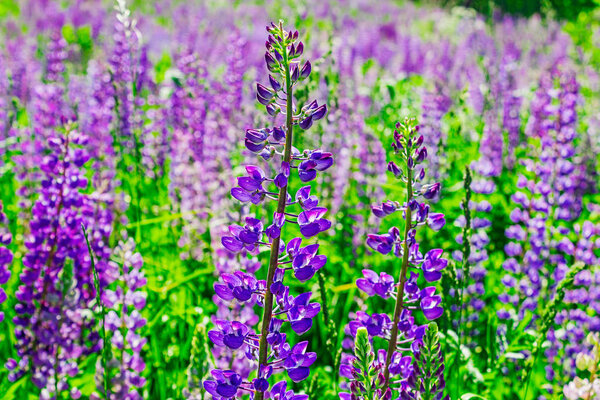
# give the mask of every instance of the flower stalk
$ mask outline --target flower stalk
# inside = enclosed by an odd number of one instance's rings
[[[259,372],[261,367],[267,365],[267,336],[272,317],[273,305],[273,295],[271,288],[274,279],[274,275],[277,268],[280,242],[280,236],[274,238],[271,247],[269,267],[267,275],[267,281],[265,297],[265,306],[262,321],[260,342],[259,343]],[[291,151],[293,135],[292,112],[293,114],[293,90],[287,52],[284,52],[282,64],[285,70],[286,94],[287,94],[286,109],[286,137],[283,162],[291,163]],[[281,214],[285,214],[288,184],[280,188],[279,193],[277,207],[277,213]],[[280,35],[286,35],[281,20],[279,26]],[[256,400],[262,400],[264,393],[259,391],[256,396]]]
[[[408,243],[409,233],[412,226],[412,221],[411,208],[407,206],[406,213],[403,247],[403,254],[401,270],[399,279],[400,283],[398,287],[398,293],[395,306],[393,324],[386,359],[384,377],[385,375],[385,388],[389,387],[390,375],[390,366],[393,354],[395,352],[398,340],[398,327],[400,320],[401,313],[404,307],[403,303],[406,280],[406,276],[408,269],[409,244]],[[408,164],[410,157],[408,148],[406,148],[407,172],[407,182],[406,186],[407,194],[407,204],[409,204],[413,198],[412,177],[412,171]]]

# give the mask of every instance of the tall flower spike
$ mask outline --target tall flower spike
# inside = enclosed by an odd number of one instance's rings
[[[277,206],[271,223],[264,223],[259,219],[247,216],[242,225],[230,225],[228,234],[221,238],[222,246],[232,252],[248,252],[254,254],[262,247],[271,250],[266,280],[258,280],[252,276],[250,271],[222,274],[222,282],[215,285],[216,294],[223,300],[242,303],[256,299],[256,303],[264,308],[259,333],[255,332],[248,324],[238,320],[213,320],[217,328],[209,332],[209,337],[216,346],[227,347],[230,351],[243,353],[250,362],[258,361],[255,378],[251,381],[234,365],[227,370],[216,369],[211,372],[213,379],[204,382],[204,388],[216,398],[232,398],[241,390],[254,392],[254,399],[262,400],[269,389],[269,378],[285,370],[291,380],[297,382],[307,378],[317,354],[308,351],[308,342],[304,341],[293,345],[287,344],[287,335],[282,332],[286,327],[301,335],[312,328],[312,319],[320,312],[320,304],[310,302],[311,292],[302,293],[294,297],[284,282],[285,275],[292,275],[301,282],[309,281],[326,262],[326,257],[317,254],[318,244],[303,243],[300,237],[291,239],[286,245],[282,238],[286,224],[297,224],[301,234],[306,240],[330,228],[331,224],[325,217],[327,209],[318,205],[318,198],[310,192],[310,185],[296,189],[294,202],[289,183],[295,179],[305,182],[315,179],[318,172],[328,169],[333,163],[332,154],[318,149],[307,149],[300,151],[293,146],[295,127],[306,130],[327,114],[327,107],[313,101],[299,108],[294,103],[293,90],[296,85],[310,75],[310,63],[306,62],[300,70],[298,58],[303,52],[304,45],[298,41],[298,31],[285,32],[281,22],[267,27],[268,37],[265,58],[267,68],[270,72],[267,84],[257,83],[257,101],[265,107],[268,114],[275,116],[282,114],[285,118],[285,125],[248,129],[245,135],[245,147],[267,160],[281,160],[273,167],[276,173],[273,177],[257,166],[246,166],[246,175],[237,179],[238,185],[231,190],[232,197],[244,203],[261,204],[267,201],[277,201]],[[293,397],[293,392],[287,390],[285,380],[271,386],[271,396]]]
[[[43,172],[41,193],[32,210],[33,218],[30,224],[31,231],[26,243],[28,251],[23,258],[24,269],[20,276],[21,284],[15,294],[18,301],[15,307],[15,331],[18,361],[10,359],[6,365],[10,371],[8,379],[14,381],[28,372],[38,388],[57,396],[68,389],[73,393],[80,393],[76,387],[69,387],[69,377],[78,372],[77,358],[97,351],[99,347],[99,335],[92,330],[95,322],[87,311],[95,297],[95,292],[87,247],[80,227],[94,212],[88,196],[80,192],[89,185],[83,167],[89,158],[85,147],[88,138],[74,130],[72,124],[67,124],[63,134],[56,129],[49,130],[44,149],[47,153],[40,167]]]
[[[107,363],[109,370],[106,374],[99,359],[97,364],[96,379],[101,396],[96,393],[92,394],[91,400],[105,398],[113,400],[125,398],[133,400],[142,400],[141,394],[137,391],[144,387],[146,380],[141,375],[146,366],[141,356],[141,351],[148,339],[140,335],[140,331],[146,324],[146,319],[142,317],[141,313],[146,303],[146,293],[140,290],[146,285],[146,279],[142,270],[143,260],[140,253],[135,252],[135,242],[130,238],[119,243],[115,250],[115,256],[120,262],[121,268],[113,262],[113,268],[120,272],[113,288],[102,291],[102,302],[109,310],[106,315],[105,320],[106,328],[110,332],[106,345],[111,347],[109,353],[113,356]],[[104,393],[103,376],[110,376],[109,393]]]
[[[3,206],[0,200],[0,285],[5,285],[8,281],[10,279],[11,273],[9,268],[13,259],[13,254],[8,247],[12,241],[12,235],[5,225],[7,225],[8,221],[3,211]],[[7,297],[6,293],[2,287],[0,287],[0,304],[6,301]],[[0,311],[0,322],[4,321],[4,312]]]
[[[378,336],[389,341],[387,350],[379,349],[377,360],[372,362],[371,368],[380,369],[380,393],[385,398],[391,395],[390,388],[400,384],[401,398],[419,398],[419,388],[411,388],[410,383],[414,379],[410,355],[404,353],[418,353],[426,326],[416,326],[411,312],[420,308],[427,320],[434,320],[442,316],[441,296],[435,294],[436,288],[431,286],[420,289],[417,284],[417,279],[421,273],[426,282],[434,282],[441,279],[441,270],[447,266],[447,260],[441,257],[443,250],[434,248],[422,256],[415,236],[418,226],[428,225],[435,230],[441,229],[445,223],[443,214],[431,213],[429,205],[418,201],[419,196],[428,199],[436,197],[440,190],[440,184],[421,185],[424,172],[422,164],[426,158],[427,152],[414,119],[407,119],[402,123],[395,124],[393,147],[402,160],[402,166],[391,163],[390,171],[398,179],[406,183],[406,202],[402,204],[389,201],[372,207],[374,214],[381,218],[396,212],[402,212],[405,222],[403,234],[398,227],[391,227],[386,234],[368,234],[367,245],[376,251],[385,254],[391,253],[402,259],[400,276],[396,285],[392,276],[382,272],[378,274],[370,270],[363,270],[364,277],[357,281],[358,288],[370,296],[376,295],[386,298],[392,297],[396,300],[393,318],[383,314],[370,315],[364,312],[358,312],[356,320],[349,324],[350,334],[355,335],[361,327],[366,327],[369,336]],[[353,373],[348,376],[348,366],[341,365],[340,373],[351,380],[350,389],[354,393],[358,379]],[[399,376],[394,381],[390,376]]]

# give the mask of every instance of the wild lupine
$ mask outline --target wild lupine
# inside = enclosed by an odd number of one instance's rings
[[[452,311],[458,311],[459,319],[453,322],[461,340],[463,331],[463,312],[467,310],[467,326],[473,326],[479,319],[479,314],[485,305],[482,297],[485,292],[484,282],[487,272],[485,263],[488,259],[486,248],[490,240],[486,232],[491,225],[491,221],[482,216],[490,212],[492,206],[487,200],[471,201],[471,186],[472,180],[470,171],[467,167],[464,184],[466,195],[461,204],[464,214],[456,218],[455,225],[463,229],[462,233],[456,236],[456,241],[462,245],[462,250],[455,250],[452,254],[455,261],[463,263],[458,272],[458,277],[462,284],[458,291],[454,288],[450,288],[450,294],[459,298],[457,308]],[[469,338],[473,344],[480,332],[475,329],[469,332]]]
[[[595,225],[588,220],[581,224],[574,224],[575,239],[573,240],[569,237],[563,237],[559,245],[564,252],[567,258],[572,257],[573,263],[581,263],[586,266],[582,271],[576,274],[573,281],[573,288],[564,293],[563,307],[558,312],[554,321],[557,327],[551,326],[547,338],[550,344],[544,354],[550,363],[546,366],[547,376],[558,385],[564,384],[566,378],[574,378],[576,374],[576,360],[574,356],[579,353],[584,354],[589,350],[588,346],[582,343],[586,333],[597,330],[600,326],[600,318],[597,314],[600,310],[600,274],[596,269],[599,259],[595,253],[600,246],[598,239],[600,235],[600,225]]]
[[[12,123],[12,119],[14,118],[9,111],[9,89],[10,85],[7,72],[6,63],[4,57],[0,54],[0,139],[4,140],[7,136]],[[3,156],[3,150],[1,150],[0,156]],[[0,162],[4,162],[0,158]]]
[[[94,321],[85,311],[95,296],[89,257],[80,226],[93,212],[86,196],[79,192],[88,185],[82,166],[88,161],[88,155],[83,147],[88,139],[67,125],[65,134],[48,135],[46,143],[48,153],[40,166],[43,176],[40,196],[32,210],[33,218],[30,224],[30,235],[26,242],[28,251],[23,260],[24,269],[20,277],[22,284],[15,293],[18,303],[15,307],[16,315],[14,319],[17,351],[20,361],[9,360],[6,365],[10,371],[9,378],[12,382],[29,371],[33,381],[44,392],[57,394],[69,388],[68,378],[78,372],[77,358],[99,349],[98,335],[93,331]],[[70,392],[77,396],[78,388],[72,387]]]
[[[91,78],[89,92],[84,109],[87,111],[81,121],[82,130],[89,134],[90,150],[94,169],[96,173],[93,180],[93,184],[97,191],[104,192],[112,192],[115,186],[115,168],[116,164],[114,142],[111,132],[114,120],[115,90],[110,80],[110,74],[106,66],[96,61],[91,61],[88,67],[88,74]]]
[[[64,113],[67,109],[64,97],[64,63],[66,56],[66,43],[59,31],[54,31],[47,46],[46,53],[46,71],[44,83],[40,83],[34,86],[33,95],[33,116],[32,127],[13,127],[8,134],[18,141],[13,148],[14,152],[13,159],[16,165],[16,175],[21,184],[17,191],[19,198],[20,218],[26,221],[31,221],[31,210],[37,195],[35,188],[40,182],[43,176],[39,168],[42,162],[44,150],[47,146],[46,140],[55,136],[54,129],[61,126]]]
[[[514,224],[506,229],[505,234],[510,241],[505,247],[506,259],[503,264],[506,274],[501,280],[507,289],[498,298],[505,305],[497,314],[510,325],[522,320],[529,312],[533,318],[529,325],[544,333],[544,340],[548,340],[553,344],[545,351],[550,363],[559,362],[565,366],[570,365],[573,354],[562,356],[561,330],[555,331],[553,321],[547,322],[542,314],[544,304],[564,298],[569,287],[565,287],[567,274],[570,265],[585,265],[585,261],[572,259],[575,247],[570,237],[571,229],[564,223],[577,217],[582,210],[576,170],[573,160],[574,150],[573,142],[576,136],[574,122],[577,116],[575,109],[577,86],[571,74],[559,64],[541,78],[540,86],[532,103],[532,115],[527,128],[532,138],[539,139],[541,147],[538,155],[534,153],[530,159],[522,160],[522,164],[534,174],[527,178],[521,175],[516,183],[519,190],[510,197],[516,206],[509,216]],[[551,381],[555,380],[556,369],[549,363],[546,367],[546,380]],[[534,356],[526,360],[529,375],[534,362]],[[555,96],[558,100],[558,106],[552,104]],[[557,318],[556,322],[563,321],[563,315]],[[576,279],[571,279],[571,286]]]
[[[526,310],[535,312],[540,302],[546,301],[551,297],[556,285],[549,282],[550,276],[545,270],[547,263],[554,266],[551,277],[555,283],[563,279],[568,268],[566,263],[564,249],[570,247],[563,243],[557,246],[550,239],[555,232],[562,236],[569,233],[568,227],[559,226],[560,221],[570,221],[577,217],[581,211],[581,199],[576,190],[575,167],[571,159],[574,153],[573,141],[576,135],[573,125],[576,114],[574,107],[577,98],[573,93],[574,88],[571,75],[563,72],[559,66],[542,78],[535,100],[532,104],[534,118],[530,122],[528,128],[532,135],[541,140],[541,151],[537,158],[522,160],[527,169],[535,174],[530,180],[523,176],[518,177],[517,188],[525,190],[516,192],[511,198],[516,205],[510,216],[514,225],[506,229],[506,237],[513,240],[505,246],[505,252],[508,257],[502,265],[507,272],[502,282],[511,289],[500,296],[500,301],[505,304],[510,304],[517,309],[519,319],[523,318]],[[558,108],[551,107],[551,98],[557,91],[553,89],[555,77],[562,89],[557,93],[561,103]],[[511,316],[506,309],[499,313],[500,319],[507,319]],[[556,142],[561,143],[561,147],[555,146]],[[548,222],[554,227],[549,229]]]
[[[220,275],[220,279],[214,286],[216,294],[212,297],[218,309],[212,320],[215,324],[220,320],[226,320],[239,321],[249,327],[254,327],[258,324],[260,316],[256,314],[254,307],[259,299],[243,289],[244,284],[253,285],[255,280],[254,275],[261,265],[257,258],[248,252],[244,251],[233,253],[218,245],[221,243],[214,243],[213,247],[215,251],[213,258],[215,265],[216,273]],[[226,346],[218,347],[213,348],[213,355],[216,363],[213,367],[226,369],[231,365],[235,366],[236,371],[244,380],[256,369],[253,360],[247,359],[244,353],[234,351]],[[216,233],[214,237],[220,242],[220,237],[228,233],[228,229],[224,226],[219,229],[215,229]],[[239,298],[246,301],[238,301]]]
[[[12,241],[12,234],[7,228],[8,221],[3,209],[2,201],[0,204],[0,285],[4,285],[10,280],[11,273],[9,268],[12,263],[13,258],[13,254],[8,247]],[[0,305],[7,300],[7,295],[3,288],[0,286]],[[1,323],[5,317],[4,312],[0,311],[0,321]]]
[[[391,253],[402,260],[400,276],[397,284],[392,276],[384,272],[378,274],[370,270],[363,270],[364,278],[357,280],[357,286],[369,296],[375,295],[385,298],[396,298],[393,319],[386,314],[370,314],[358,311],[356,320],[349,324],[351,334],[355,336],[359,327],[366,327],[370,337],[379,336],[389,341],[388,349],[380,351],[381,365],[381,395],[385,398],[391,397],[390,387],[398,390],[402,398],[418,398],[419,389],[413,390],[410,385],[413,369],[411,356],[405,354],[419,349],[426,326],[416,326],[412,312],[420,307],[427,320],[433,320],[442,316],[441,296],[435,294],[435,286],[418,289],[417,280],[421,272],[426,282],[434,282],[441,279],[441,271],[447,264],[447,260],[442,258],[443,249],[433,249],[422,256],[416,238],[416,228],[423,225],[428,225],[437,232],[444,226],[445,220],[443,214],[429,212],[430,206],[417,200],[420,197],[431,200],[439,194],[440,183],[422,184],[426,172],[422,164],[427,156],[427,151],[423,144],[424,139],[413,119],[407,119],[402,123],[397,123],[392,146],[403,162],[401,167],[392,161],[388,165],[388,169],[398,179],[406,184],[406,201],[402,204],[391,201],[373,205],[372,209],[375,216],[382,218],[398,211],[402,211],[405,221],[404,234],[397,227],[393,227],[385,234],[368,234],[367,245],[379,253],[386,254]],[[345,368],[341,368],[342,375]]]
[[[185,259],[201,259],[204,252],[204,246],[197,238],[207,230],[206,218],[212,181],[217,178],[208,172],[208,167],[204,160],[204,141],[207,130],[206,121],[208,104],[212,101],[204,83],[207,73],[205,68],[198,54],[189,50],[183,50],[177,59],[177,66],[182,75],[182,82],[176,81],[170,100],[170,112],[174,130],[171,143],[170,193],[173,200],[183,215],[183,234],[179,240],[179,246],[186,250],[179,255]]]
[[[139,32],[136,27],[136,21],[130,18],[130,12],[127,7],[126,0],[116,0],[115,11],[116,9],[116,21],[114,24],[114,46],[109,60],[112,71],[112,78],[115,89],[115,99],[117,99],[118,131],[119,143],[123,146],[126,151],[131,151],[135,143],[133,142],[134,116],[134,100],[135,101],[133,89],[136,78],[136,74],[134,62],[137,60],[137,56],[139,44]]]
[[[442,118],[448,111],[452,103],[450,98],[438,87],[432,92],[428,92],[424,95],[422,107],[423,111],[422,133],[424,137],[424,142],[428,150],[427,166],[433,179],[440,179],[440,166],[443,148],[445,144],[445,136],[442,130]]]
[[[266,27],[269,34],[265,59],[269,72],[269,87],[257,83],[257,98],[271,116],[285,115],[285,125],[247,130],[245,142],[247,148],[267,160],[281,158],[280,164],[276,166],[276,174],[272,179],[261,168],[252,165],[246,166],[247,175],[238,178],[238,186],[231,190],[232,196],[243,203],[259,204],[268,201],[277,201],[277,208],[272,223],[267,226],[258,218],[246,217],[243,225],[230,225],[228,236],[223,236],[222,245],[231,252],[246,251],[253,254],[262,246],[270,249],[271,254],[266,280],[258,280],[250,274],[240,272],[222,277],[225,283],[214,285],[217,295],[226,300],[235,300],[241,303],[255,301],[264,308],[260,333],[256,333],[241,321],[215,320],[216,329],[209,332],[209,337],[214,344],[244,353],[248,359],[258,361],[255,377],[252,382],[244,380],[239,371],[214,369],[211,373],[214,379],[203,382],[205,389],[215,398],[232,398],[241,390],[253,392],[255,399],[262,400],[270,386],[269,377],[285,370],[292,381],[301,381],[309,376],[310,366],[316,359],[316,353],[307,352],[308,342],[304,341],[290,346],[282,329],[287,323],[296,334],[306,333],[312,326],[312,320],[320,310],[320,304],[310,302],[311,293],[307,292],[294,297],[282,281],[289,270],[301,283],[308,280],[326,263],[326,256],[317,255],[319,244],[306,244],[300,236],[290,240],[287,245],[280,239],[285,225],[297,224],[303,237],[310,238],[328,229],[331,223],[323,217],[328,209],[318,206],[318,200],[309,186],[300,187],[293,198],[287,188],[295,170],[301,182],[308,182],[315,179],[317,172],[328,169],[333,163],[332,154],[319,150],[305,150],[301,152],[293,147],[294,127],[307,130],[327,113],[326,106],[313,101],[302,107],[294,107],[293,88],[302,80],[308,78],[312,66],[307,60],[301,67],[298,59],[304,51],[304,44],[298,41],[298,31],[285,32],[282,22]],[[286,391],[286,383],[282,381],[272,386],[271,396],[293,396],[293,392]],[[290,206],[299,206],[299,214],[291,213]],[[264,185],[274,185],[277,191],[267,190]],[[268,242],[263,239],[266,234]]]
[[[514,42],[510,42],[505,45],[502,57],[499,74],[500,85],[504,94],[502,97],[502,125],[508,136],[505,164],[509,169],[513,169],[515,164],[515,150],[520,144],[520,109],[523,101],[522,97],[518,94],[517,80],[518,68],[518,62],[521,56],[521,51]]]
[[[100,394],[94,393],[91,398],[96,399],[106,398],[113,400],[124,399],[141,400],[142,396],[140,392],[147,380],[141,375],[145,368],[145,363],[141,356],[142,349],[147,341],[139,332],[146,324],[146,319],[140,314],[146,303],[146,293],[140,290],[146,285],[146,279],[142,270],[143,260],[140,253],[135,252],[135,242],[130,238],[120,242],[115,250],[115,254],[121,267],[111,260],[111,266],[115,287],[103,290],[101,299],[104,307],[109,308],[104,321],[106,328],[110,333],[104,346],[111,346],[110,351],[103,354],[112,354],[112,359],[106,360],[108,371],[104,371],[100,356],[96,368],[96,380]],[[111,381],[108,385],[109,393],[104,393],[104,377],[108,377]]]

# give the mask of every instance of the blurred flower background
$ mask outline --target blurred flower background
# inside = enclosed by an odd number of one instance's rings
[[[525,1],[213,0],[199,1],[1,0],[0,13],[0,395],[2,399],[194,399],[265,398],[297,400],[316,397],[331,399],[600,399],[600,194],[600,4],[597,0]]]

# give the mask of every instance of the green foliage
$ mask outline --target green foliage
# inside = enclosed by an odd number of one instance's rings
[[[496,10],[509,14],[524,16],[529,17],[535,14],[549,15],[559,19],[570,20],[576,19],[579,13],[589,11],[599,6],[597,0],[440,0],[435,2],[447,7],[455,6],[459,6],[472,8],[478,12],[491,18]]]
[[[82,72],[86,70],[88,62],[93,54],[93,48],[94,46],[91,27],[87,25],[76,28],[72,25],[66,23],[62,28],[62,34],[67,43],[71,45],[75,45],[79,47],[79,53],[81,56],[81,64]]]
[[[8,16],[18,16],[20,11],[19,4],[20,3],[16,0],[0,0],[0,19],[1,19]]]

